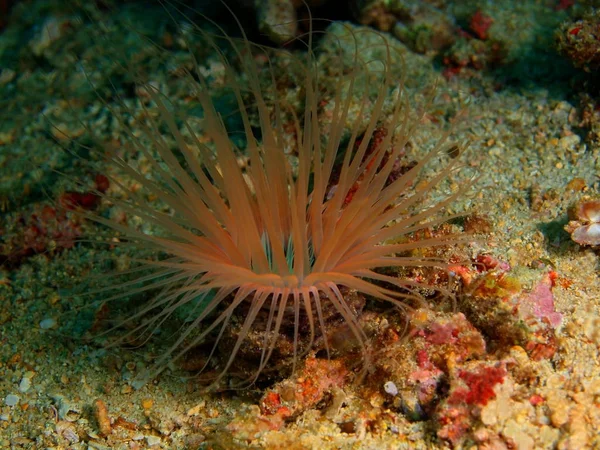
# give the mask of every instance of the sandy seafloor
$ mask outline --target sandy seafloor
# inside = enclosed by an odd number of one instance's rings
[[[122,256],[81,243],[60,252],[47,241],[42,253],[6,261],[0,272],[0,448],[56,449],[161,448],[413,449],[434,448],[600,449],[600,285],[598,281],[598,251],[576,245],[562,228],[567,222],[567,210],[581,198],[598,196],[599,147],[586,140],[586,130],[579,127],[578,94],[586,78],[554,52],[552,33],[570,12],[556,10],[551,2],[480,2],[495,21],[490,31],[511,48],[505,65],[497,68],[467,69],[452,78],[441,77],[444,68],[433,57],[415,54],[390,36],[390,42],[403,49],[408,91],[422,102],[419,92],[436,79],[438,93],[428,120],[424,120],[419,142],[433,140],[442,132],[434,117],[464,108],[469,116],[455,129],[455,139],[470,138],[470,149],[462,156],[466,170],[451,177],[449,190],[477,172],[479,177],[470,195],[458,201],[454,209],[486,216],[492,230],[468,251],[488,254],[510,265],[510,273],[519,279],[524,292],[530,292],[544,275],[551,272],[557,281],[551,291],[557,312],[563,315],[561,324],[551,331],[554,347],[550,357],[535,358],[518,344],[498,347],[488,342],[489,353],[477,358],[488,363],[503,361],[508,370],[489,400],[465,408],[463,437],[454,441],[439,437],[441,410],[410,422],[380,383],[365,390],[350,384],[335,388],[333,399],[299,409],[296,416],[281,425],[258,408],[264,389],[246,391],[205,394],[176,364],[155,381],[135,391],[130,380],[160,349],[155,342],[134,351],[118,347],[104,350],[100,345],[75,338],[77,330],[61,327],[74,307],[65,292],[87,275],[101,270],[95,261],[105,258],[118,265]],[[101,70],[119,72],[113,63],[127,53],[127,39],[119,39],[120,24],[103,28],[74,10],[25,1],[26,8],[0,35],[0,184],[2,245],[18,253],[18,243],[27,241],[19,227],[31,226],[31,214],[40,216],[43,205],[53,205],[62,192],[77,189],[74,178],[90,186],[91,176],[54,143],[57,127],[76,134],[82,120],[106,143],[120,131],[87,86],[88,81],[67,56],[71,51],[92,64],[92,80],[103,81]],[[166,76],[148,63],[149,78],[160,84]],[[45,27],[56,29],[59,45],[43,36]],[[174,101],[184,100],[184,88],[171,85]],[[99,161],[91,162],[99,172],[112,170]],[[99,413],[98,399],[107,407],[107,417]],[[448,12],[467,13],[447,2]],[[151,26],[154,19],[136,22],[140,27]],[[84,232],[95,231],[94,225],[83,223]],[[439,392],[441,405],[449,393]],[[66,172],[67,177],[57,176],[54,170]],[[168,63],[176,67],[177,55]]]

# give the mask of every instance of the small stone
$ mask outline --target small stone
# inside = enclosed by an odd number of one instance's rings
[[[293,2],[289,0],[264,0],[260,1],[256,1],[257,17],[259,29],[275,43],[282,44],[294,38],[297,33],[297,22],[296,11]]]
[[[384,389],[386,393],[391,395],[394,396],[398,395],[398,389],[396,385],[391,381],[389,381],[384,384]]]
[[[28,391],[30,389],[31,385],[31,379],[29,378],[23,377],[20,382],[19,385],[19,391],[23,393]]]
[[[18,396],[13,394],[10,394],[5,397],[5,404],[10,407],[12,407],[18,404],[19,400],[19,398]]]
[[[55,327],[56,325],[56,320],[52,318],[47,318],[40,321],[39,326],[42,329],[51,329]]]
[[[150,435],[151,436],[146,436],[146,441],[148,446],[150,447],[158,445],[161,443],[161,438],[156,436]]]

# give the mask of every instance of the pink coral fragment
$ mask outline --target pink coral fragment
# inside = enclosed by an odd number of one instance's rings
[[[552,287],[552,281],[550,276],[546,275],[529,293],[520,300],[520,314],[525,317],[534,317],[538,319],[547,319],[550,325],[554,328],[558,327],[562,320],[562,314],[555,311],[553,294],[551,289]]]

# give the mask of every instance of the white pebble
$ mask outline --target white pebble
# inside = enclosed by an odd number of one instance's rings
[[[13,394],[10,394],[5,397],[5,404],[10,407],[12,407],[18,404],[19,400],[19,398],[18,396]]]
[[[40,321],[39,325],[41,329],[49,329],[53,328],[56,324],[56,323],[55,319],[51,318],[47,318]]]
[[[394,382],[391,381],[387,381],[384,385],[384,389],[386,393],[392,395],[392,396],[396,396],[398,393],[398,389]]]

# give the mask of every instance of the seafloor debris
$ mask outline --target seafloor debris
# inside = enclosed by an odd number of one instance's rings
[[[438,426],[437,436],[455,445],[460,443],[468,430],[472,428],[476,418],[480,413],[482,407],[487,405],[489,401],[496,398],[495,386],[504,382],[507,372],[504,362],[496,363],[489,363],[473,362],[451,372],[449,394],[436,410],[436,418]]]
[[[82,221],[79,216],[68,214],[70,210],[78,209],[91,210],[98,206],[100,199],[100,194],[106,192],[110,184],[108,178],[101,174],[96,174],[94,188],[85,192],[67,191],[60,195],[55,206],[38,204],[27,214],[15,215],[13,220],[6,221],[4,226],[0,228],[0,265],[17,266],[29,257],[38,254],[54,255],[65,249],[73,248],[77,240],[83,233]]]
[[[20,215],[15,218],[14,223],[10,223],[6,228],[0,230],[0,265],[17,266],[27,258],[36,254],[52,255],[64,249],[72,248],[75,244],[76,239],[83,233],[79,219],[68,216],[63,208],[59,209],[46,205],[39,206],[28,215]]]
[[[391,31],[399,39],[413,50],[419,53],[435,53],[452,45],[456,37],[454,19],[442,10],[427,2],[408,0],[385,1],[381,0],[353,0],[352,5],[354,14],[359,23],[372,26],[382,31]]]
[[[588,142],[590,146],[600,146],[600,98],[596,98],[588,93],[580,93],[579,114],[580,121],[578,125],[587,131],[586,141]]]
[[[299,19],[298,9],[304,7],[314,8],[327,2],[327,0],[306,0],[302,1],[288,0],[254,0],[254,4],[259,30],[274,43],[279,44],[283,44],[296,38],[299,33],[303,23],[302,19]]]
[[[112,428],[110,420],[108,413],[108,409],[104,401],[100,399],[96,399],[94,403],[94,414],[100,431],[102,435],[107,436],[112,432]]]
[[[372,325],[370,347],[372,357],[365,377],[358,391],[349,384],[358,374],[352,367],[350,355],[331,360],[311,356],[299,373],[278,383],[265,393],[259,403],[247,414],[238,415],[226,428],[235,439],[252,441],[283,429],[296,418],[312,410],[335,420],[343,432],[361,434],[366,429],[381,429],[395,424],[400,419],[415,423],[427,421],[435,428],[437,437],[456,448],[470,440],[488,445],[507,446],[524,444],[528,449],[533,439],[506,419],[510,408],[523,406],[531,416],[538,406],[543,408],[544,397],[533,394],[521,403],[514,395],[515,384],[527,382],[536,376],[532,362],[552,357],[557,349],[556,329],[562,321],[562,315],[555,310],[552,290],[558,276],[554,271],[511,269],[508,264],[487,254],[474,258],[472,266],[456,266],[457,273],[467,293],[460,306],[468,314],[419,309],[411,313],[408,332],[393,315],[383,317],[371,316]]]
[[[557,46],[559,51],[572,61],[573,65],[586,71],[591,72],[600,67],[600,11],[592,11],[581,19],[574,22],[565,22],[556,34]]]
[[[281,44],[292,39],[296,36],[298,23],[294,3],[289,0],[274,0],[260,1],[255,1],[257,18],[259,29],[263,33],[272,41],[276,43]]]
[[[557,276],[555,271],[545,272],[535,271],[521,267],[519,271],[514,271],[498,269],[484,273],[474,279],[467,288],[467,293],[461,301],[461,310],[465,311],[469,320],[491,340],[497,348],[519,345],[526,349],[533,360],[551,358],[557,350],[557,340],[555,331],[562,321],[562,315],[555,310],[552,290]],[[524,284],[529,284],[531,288],[523,288]]]
[[[286,421],[291,419],[308,410],[314,408],[326,397],[345,385],[349,372],[342,359],[331,360],[323,359],[318,359],[313,356],[307,359],[303,370],[294,376],[277,384],[265,393],[260,402],[260,409],[239,417],[230,423],[227,428],[236,438],[243,439],[247,436],[253,436],[269,430],[276,430],[282,428]]]
[[[450,373],[470,359],[479,359],[486,355],[486,346],[482,335],[470,324],[462,313],[451,314],[435,312],[423,309],[414,312],[411,321],[411,329],[403,339],[391,325],[381,336],[377,344],[381,349],[376,353],[377,357],[373,363],[373,372],[368,381],[375,381],[374,387],[384,386],[383,390],[386,403],[412,421],[426,420],[434,414]],[[393,396],[385,387],[392,382],[398,393]],[[383,396],[379,388],[378,393]]]
[[[509,42],[499,33],[492,33],[490,30],[495,21],[490,15],[478,9],[469,17],[467,29],[457,31],[458,38],[454,41],[453,45],[444,52],[443,63],[446,67],[444,74],[448,79],[466,69],[478,71],[494,66],[504,64],[509,50]]]

